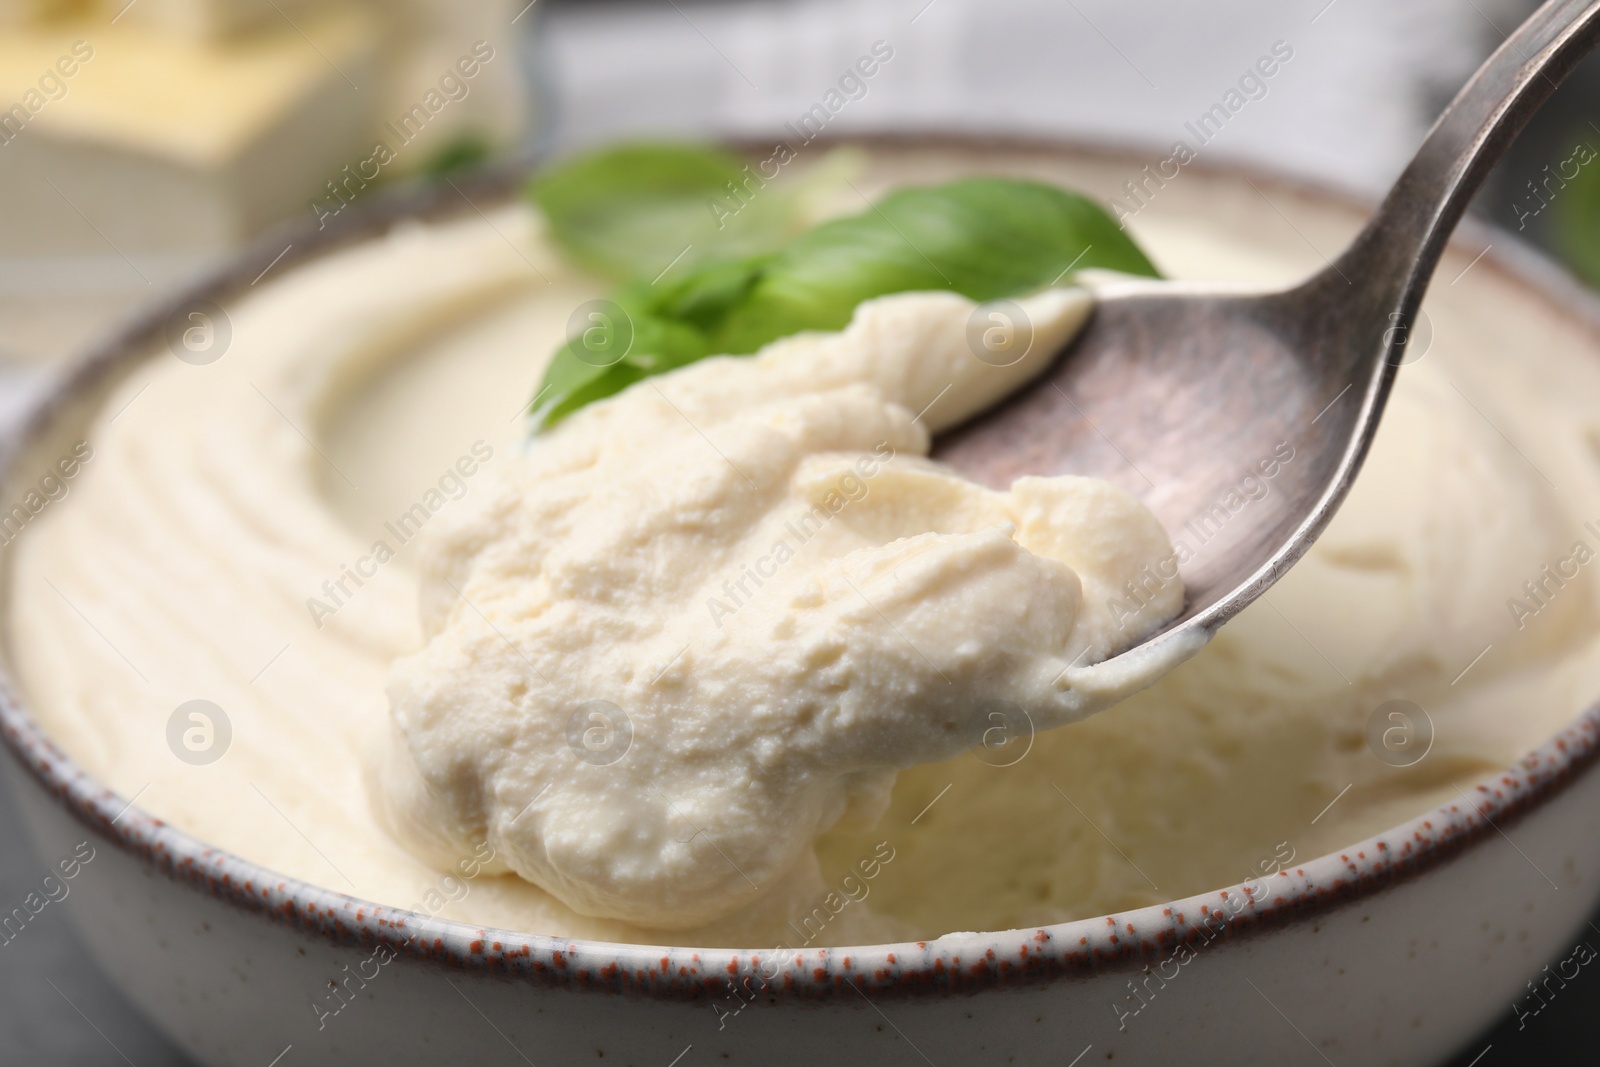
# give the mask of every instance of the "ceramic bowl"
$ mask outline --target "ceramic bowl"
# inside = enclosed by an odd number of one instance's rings
[[[129,997],[202,1064],[576,1064],[694,1067],[703,1064],[1101,1064],[1428,1064],[1448,1055],[1523,996],[1545,962],[1568,955],[1600,886],[1600,713],[1591,711],[1456,802],[1264,880],[1124,913],[1051,926],[946,937],[939,941],[781,952],[578,942],[430,918],[291,879],[212,847],[106,789],[56,746],[30,715],[26,695],[0,675],[0,716],[19,810],[48,862],[93,851],[73,882],[71,914],[96,960]],[[399,195],[326,228],[267,239],[216,276],[128,327],[68,373],[6,442],[0,472],[7,501],[92,415],[109,388],[159,345],[168,317],[197,298],[226,303],[292,244],[279,272],[380,232],[400,217],[446,217],[515,193],[515,175],[491,175],[470,186]],[[1474,266],[1476,299],[1498,301],[1496,312],[1580,334],[1600,359],[1600,305],[1553,266],[1500,237],[1468,229],[1446,256],[1439,275],[1449,280],[1493,244]],[[1195,163],[1161,196],[1219,226],[1289,204],[1307,243],[1331,252],[1360,225],[1366,205],[1293,181]],[[952,150],[991,170],[1040,173],[1107,197],[1159,155],[1036,142],[872,138],[870,147],[936,174]],[[1436,298],[1429,311],[1442,327],[1455,311]]]

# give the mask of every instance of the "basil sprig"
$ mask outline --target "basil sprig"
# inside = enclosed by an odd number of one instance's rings
[[[1099,205],[1081,195],[1036,181],[994,177],[967,178],[936,186],[901,188],[852,216],[830,220],[796,236],[787,236],[797,212],[774,185],[755,189],[741,163],[720,153],[677,145],[633,145],[580,159],[535,179],[531,190],[556,240],[575,260],[614,276],[633,273],[609,300],[590,310],[584,327],[557,351],[535,397],[534,424],[547,427],[588,403],[615,394],[635,382],[714,354],[749,355],[770,341],[805,330],[841,330],[862,301],[896,292],[949,290],[980,302],[1035,292],[1091,267],[1157,277],[1154,265]],[[661,269],[697,237],[707,245],[691,262]],[[730,219],[728,205],[744,204]]]

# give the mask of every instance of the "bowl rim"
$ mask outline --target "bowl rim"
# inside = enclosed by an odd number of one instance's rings
[[[0,662],[0,738],[31,778],[83,825],[164,875],[240,909],[327,940],[456,970],[492,973],[545,986],[677,1000],[707,1000],[743,990],[773,1002],[977,992],[1139,969],[1181,949],[1245,938],[1361,901],[1458,856],[1557,795],[1600,760],[1600,704],[1591,707],[1513,765],[1478,782],[1471,793],[1341,850],[1212,891],[1119,913],[1021,929],[947,935],[934,940],[831,948],[694,948],[571,939],[484,927],[366,900],[286,876],[217,848],[147,813],[100,783],[59,748],[28,710],[6,664]],[[0,443],[0,485],[12,479],[29,445],[77,401],[149,355],[169,319],[201,300],[219,302],[237,295],[270,271],[286,270],[381,233],[401,220],[444,218],[480,210],[478,198],[508,198],[526,175],[526,161],[431,185],[412,183],[384,192],[328,225],[292,224],[267,232],[215,271],[130,319],[78,359],[32,401]],[[820,137],[823,147],[985,151],[1130,163],[1135,174],[1154,146],[1038,135],[895,132]],[[1468,219],[1451,240],[1465,249],[1488,244],[1481,262],[1563,317],[1579,319],[1600,337],[1600,298],[1548,258],[1486,225]],[[1188,166],[1213,178],[1246,178],[1262,186],[1359,211],[1371,210],[1372,198],[1267,167],[1199,160]],[[722,142],[748,155],[764,149],[771,141],[747,139]]]

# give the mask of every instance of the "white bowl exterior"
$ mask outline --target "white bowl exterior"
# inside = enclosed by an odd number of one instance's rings
[[[1096,973],[981,993],[869,999],[865,993],[818,1002],[760,997],[733,1015],[734,999],[660,1000],[596,990],[565,990],[403,958],[373,965],[372,948],[344,945],[272,922],[162,873],[78,821],[31,776],[7,760],[7,770],[31,833],[45,857],[66,856],[85,838],[97,849],[62,905],[100,965],[139,1006],[202,1064],[261,1066],[290,1046],[294,1067],[430,1063],[602,1063],[667,1065],[692,1045],[683,1063],[729,1060],[774,1065],[1066,1064],[1088,1049],[1080,1064],[1171,1065],[1180,1051],[1186,1065],[1317,1062],[1308,1040],[1336,1064],[1418,1066],[1436,1062],[1518,999],[1542,966],[1574,945],[1600,886],[1600,774],[1584,774],[1547,802],[1502,827],[1516,843],[1493,836],[1428,870],[1312,917],[1202,946],[1171,982],[1148,981],[1148,1003],[1132,1016],[1129,983],[1144,976],[1137,964],[1115,963]],[[346,969],[378,973],[336,1015],[318,1013]],[[1561,880],[1556,890],[1540,870]]]

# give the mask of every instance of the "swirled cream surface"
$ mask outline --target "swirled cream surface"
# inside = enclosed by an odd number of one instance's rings
[[[1481,273],[1432,308],[1434,348],[1402,374],[1374,451],[1348,502],[1308,558],[1189,662],[1100,714],[1073,722],[1138,680],[1097,678],[1089,667],[1177,610],[1175,593],[1130,620],[1110,593],[1196,532],[1162,530],[1125,489],[1077,478],[1025,479],[1003,494],[968,484],[925,459],[930,434],[1019,385],[1039,367],[979,364],[964,342],[970,303],[942,294],[907,294],[864,304],[845,332],[782,340],[757,357],[706,361],[586,410],[524,449],[518,407],[577,306],[602,288],[561,261],[527,208],[396,231],[267,280],[225,309],[230,337],[219,359],[197,365],[160,352],[120,386],[82,436],[91,456],[27,522],[14,547],[10,650],[33,709],[75,759],[153,813],[270,869],[379,901],[495,926],[615,940],[802,947],[1028,925],[1162,901],[1253,876],[1261,863],[1325,852],[1419,812],[1540,741],[1600,692],[1600,611],[1579,544],[1600,545],[1583,523],[1600,517],[1599,421],[1578,400],[1600,390],[1594,342]],[[1308,265],[1295,233],[1279,234],[1198,176],[1168,212],[1134,220],[1142,243],[1176,277],[1292,278]],[[1080,325],[1088,302],[1068,289],[1025,301],[1048,351]],[[979,745],[992,700],[1026,708],[1040,731],[999,760]],[[1271,470],[1297,457],[1292,440],[1248,471],[1217,514],[1232,515],[1273,491]],[[871,189],[973,164],[937,156],[875,164]],[[1423,754],[1381,745],[1396,700]]]

